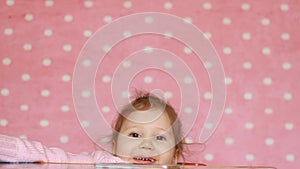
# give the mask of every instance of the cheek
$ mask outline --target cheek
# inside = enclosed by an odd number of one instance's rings
[[[156,152],[157,150],[160,154],[167,153],[169,151],[173,148],[173,146],[169,144],[164,144],[160,143],[156,144],[158,143],[154,144],[155,146]]]
[[[174,151],[175,143],[173,140],[171,141],[162,142],[158,141],[155,141],[155,144],[156,150],[162,154],[162,153],[166,153],[170,151],[172,151],[170,152]]]
[[[160,155],[160,163],[165,164],[175,164],[177,162],[175,156],[175,149],[172,149]]]
[[[139,144],[136,140],[128,139],[127,137],[127,139],[123,137],[124,138],[120,137],[117,142],[115,149],[116,152],[115,153],[120,156],[125,156],[130,155],[131,151]]]

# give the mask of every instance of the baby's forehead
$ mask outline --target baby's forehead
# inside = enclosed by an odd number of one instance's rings
[[[170,120],[168,115],[164,110],[160,109],[152,108],[152,109],[141,111],[139,111],[139,110],[128,113],[126,116],[124,116],[125,119],[133,123],[145,124],[150,123],[157,121],[162,121],[160,122],[166,121],[164,122],[170,123]]]

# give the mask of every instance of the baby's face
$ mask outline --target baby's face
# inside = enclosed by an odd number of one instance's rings
[[[123,123],[119,134],[117,142],[114,146],[114,153],[121,158],[132,163],[139,164],[174,164],[178,161],[175,156],[175,138],[171,127],[171,123],[169,118],[166,113],[161,113],[157,110],[147,110],[149,111],[137,112],[132,112]]]

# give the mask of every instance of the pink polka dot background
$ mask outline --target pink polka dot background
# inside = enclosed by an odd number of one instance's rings
[[[76,61],[83,46],[96,30],[120,17],[140,12],[160,12],[172,14],[184,19],[187,24],[193,24],[199,28],[213,44],[224,66],[225,82],[227,88],[226,103],[222,119],[215,133],[204,145],[198,146],[192,144],[188,161],[219,165],[269,165],[281,168],[295,168],[299,165],[300,147],[298,143],[299,138],[300,82],[300,0],[282,0],[278,1],[266,0],[257,1],[243,0],[224,1],[212,0],[187,1],[121,0],[112,1],[82,0],[77,1],[61,0],[28,1],[14,0],[1,0],[0,21],[0,60],[0,133],[39,141],[49,147],[60,147],[67,151],[76,153],[93,151],[100,148],[91,141],[82,128],[89,126],[89,121],[78,121],[74,108],[72,94],[72,77]],[[195,126],[187,137],[185,142],[196,143],[212,98],[210,83],[206,70],[214,66],[209,63],[202,63],[189,48],[171,38],[173,32],[168,32],[165,37],[153,35],[143,35],[129,38],[114,47],[105,57],[99,67],[95,81],[98,105],[109,121],[114,120],[116,113],[110,91],[114,71],[124,58],[138,50],[157,48],[165,49],[181,57],[189,66],[197,78],[199,84],[200,104],[199,116]],[[136,75],[130,85],[138,89],[151,90],[158,88],[164,90],[164,95],[176,109],[179,109],[180,99],[179,87],[167,73],[153,70],[146,70]],[[123,62],[123,68],[130,69],[131,62]],[[172,60],[164,62],[165,67],[172,67]],[[87,62],[80,63],[87,67],[93,63]],[[123,36],[130,36],[130,32],[125,31]],[[184,83],[190,83],[190,79],[186,77]],[[127,96],[126,90],[119,95]],[[194,110],[185,108],[186,113]],[[89,93],[82,93],[85,98]]]

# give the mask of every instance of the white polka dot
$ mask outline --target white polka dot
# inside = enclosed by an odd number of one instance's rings
[[[112,21],[112,17],[110,16],[104,16],[103,21],[106,23],[110,23]]]
[[[169,99],[173,97],[173,93],[169,91],[168,91],[164,93],[164,97],[165,99]]]
[[[243,68],[246,69],[251,69],[252,67],[252,63],[250,62],[244,62],[243,64]]]
[[[232,114],[233,112],[232,108],[225,108],[225,111],[223,111],[227,114]]]
[[[5,127],[8,125],[8,120],[6,119],[0,119],[0,126]]]
[[[90,122],[86,120],[84,120],[80,122],[82,127],[85,128],[89,127],[90,126]]]
[[[41,96],[46,97],[50,96],[50,91],[45,89],[41,91]]]
[[[247,3],[243,3],[241,6],[242,10],[247,11],[249,10],[251,6],[249,6],[251,5]]]
[[[144,82],[148,84],[151,83],[152,83],[153,79],[151,76],[145,76],[144,78]]]
[[[234,139],[231,137],[226,137],[225,140],[225,144],[228,145],[232,145],[234,143]]]
[[[92,32],[91,30],[84,30],[83,35],[85,37],[91,37],[93,33]]]
[[[288,92],[284,93],[283,99],[284,98],[286,100],[292,100],[292,94]]]
[[[101,142],[106,143],[110,142],[111,140],[111,138],[109,137],[103,137],[102,139],[101,137]]]
[[[295,161],[295,155],[293,154],[287,154],[286,157],[286,161],[291,162]]]
[[[205,154],[204,158],[206,159],[204,160],[211,161],[214,159],[214,155],[209,153],[208,153],[206,154]]]
[[[5,29],[4,30],[4,35],[12,35],[13,33],[13,29],[11,28],[7,28]]]
[[[90,67],[92,63],[91,60],[87,59],[85,59],[82,63],[84,67]]]
[[[27,21],[32,21],[34,18],[33,14],[29,13],[25,15],[24,19]]]
[[[208,61],[204,62],[204,66],[207,70],[208,69],[212,68],[212,63]]]
[[[282,64],[282,68],[285,70],[287,70],[291,69],[291,64],[289,62],[285,62]]]
[[[173,36],[172,32],[167,32],[163,34],[165,35],[164,36],[167,38],[172,38]]]
[[[67,74],[66,74],[62,76],[62,81],[67,82],[69,82],[71,80],[71,76]]]
[[[4,57],[2,61],[3,65],[10,65],[12,62],[10,58],[6,57],[5,59]]]
[[[228,55],[231,54],[232,51],[230,47],[226,47],[224,48],[223,49],[223,53]]]
[[[123,4],[124,8],[128,9],[132,7],[132,2],[130,1],[125,1]]]
[[[154,48],[150,46],[146,46],[143,50],[147,53],[152,53],[154,49],[152,49]]]
[[[111,81],[111,77],[108,75],[104,75],[102,78],[102,82],[107,83],[109,83]]]
[[[72,49],[72,45],[68,44],[66,44],[63,46],[63,50],[66,52],[70,52]]]
[[[168,10],[172,9],[173,5],[171,2],[167,2],[164,4],[164,8]]]
[[[192,18],[188,17],[187,17],[183,19],[184,21],[184,23],[189,24],[193,23],[192,22]]]
[[[210,2],[206,2],[203,4],[203,8],[206,10],[208,10],[212,9],[212,4]]]
[[[51,36],[53,33],[53,31],[49,28],[48,28],[44,30],[44,35],[47,36]]]
[[[207,100],[211,100],[213,98],[213,94],[210,92],[205,92],[204,95],[204,99]]]
[[[28,43],[26,43],[23,45],[23,49],[26,51],[28,51],[32,50],[32,45]]]
[[[13,6],[15,3],[15,1],[13,0],[6,0],[6,5],[9,6]]]
[[[19,138],[24,140],[28,139],[27,135],[23,134],[24,135],[20,135]]]
[[[251,100],[253,98],[252,93],[248,92],[247,91],[244,95],[244,99],[247,100]]]
[[[229,17],[225,17],[222,19],[222,23],[225,25],[230,25],[232,21],[231,20]]]
[[[242,34],[242,38],[245,40],[250,40],[251,38],[251,34],[248,32],[246,32]]]
[[[60,139],[61,144],[62,143],[66,143],[69,142],[69,137],[67,136],[61,136]]]
[[[93,1],[89,0],[85,0],[87,1],[84,1],[84,5],[86,8],[90,8],[93,7]]]
[[[184,53],[187,54],[191,54],[192,52],[191,48],[187,47],[184,47]]]
[[[128,68],[131,67],[132,64],[131,61],[127,60],[125,61],[124,61],[122,65],[124,68]]]
[[[81,94],[83,96],[81,97],[88,98],[91,96],[91,92],[87,90],[83,90]]]
[[[23,111],[28,111],[29,110],[29,106],[27,104],[23,104],[20,106],[20,110]]]
[[[64,16],[64,21],[67,22],[72,22],[73,20],[73,16],[70,14],[68,14]]]
[[[245,124],[245,128],[251,130],[249,129],[253,129],[254,128],[254,124],[251,122],[246,122]]]
[[[272,108],[265,108],[264,112],[266,113],[264,114],[272,114],[273,112]]]
[[[144,20],[145,23],[149,24],[153,23],[153,18],[151,16],[147,16]]]
[[[124,31],[123,33],[123,37],[128,38],[132,36],[132,33],[129,31]]]
[[[265,144],[268,146],[272,146],[274,143],[274,139],[272,138],[269,138],[265,139]]]
[[[264,18],[261,20],[261,24],[265,26],[269,25],[270,24],[270,20],[268,18]]]
[[[1,89],[1,95],[4,96],[8,96],[10,93],[9,89],[5,88]]]
[[[289,9],[289,5],[287,4],[281,4],[280,7],[281,11],[288,11]]]
[[[272,78],[268,77],[265,77],[263,80],[263,84],[266,85],[271,85],[272,83]]]
[[[51,59],[47,58],[46,57],[43,61],[43,65],[46,66],[50,66],[52,62]]]
[[[212,38],[212,34],[209,32],[204,32],[204,34],[203,34],[206,39],[211,39]]]
[[[167,68],[172,68],[173,67],[173,63],[171,61],[168,61],[164,62],[164,67]]]
[[[230,77],[225,77],[225,84],[228,85],[232,84],[232,78]]]
[[[29,81],[31,77],[30,76],[29,74],[24,73],[24,75],[23,73],[21,77],[23,81]]]
[[[189,113],[188,114],[193,112],[193,109],[190,107],[185,107],[184,110],[185,113]]]
[[[45,0],[45,6],[50,7],[54,5],[54,1],[52,0]]]
[[[110,112],[110,107],[106,106],[103,106],[102,109],[102,111],[106,113]]]
[[[121,94],[122,97],[125,98],[129,98],[130,97],[130,93],[127,91],[123,91]]]
[[[265,47],[262,49],[262,53],[265,55],[270,55],[271,53],[271,49],[267,47]]]
[[[254,159],[254,155],[252,154],[246,154],[246,156],[245,157],[247,161],[253,161]]]
[[[61,107],[61,111],[64,112],[68,112],[70,109],[71,108],[67,105],[62,105]]]
[[[40,126],[45,127],[47,127],[49,125],[49,121],[47,120],[41,120],[40,122]]]
[[[187,144],[190,144],[194,142],[192,138],[187,138],[189,137],[185,138],[184,142]]]
[[[106,44],[106,45],[103,46],[102,49],[104,52],[109,52],[110,51],[112,47],[111,46]]]
[[[286,122],[288,123],[285,123],[285,129],[288,130],[293,130],[294,126],[294,124],[290,122]]]
[[[189,76],[185,76],[187,77],[183,77],[185,78],[183,79],[185,84],[189,84],[193,83],[193,78]]]
[[[281,39],[284,40],[289,40],[290,39],[290,35],[287,33],[282,33],[281,35]]]
[[[207,122],[204,124],[204,128],[208,130],[212,129],[214,125],[212,125],[214,124],[210,122]]]

